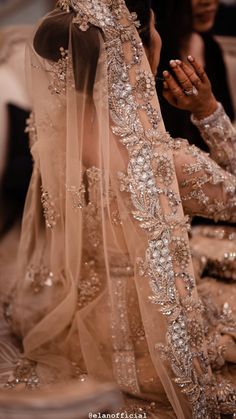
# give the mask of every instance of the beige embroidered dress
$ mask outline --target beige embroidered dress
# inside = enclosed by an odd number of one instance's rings
[[[236,178],[233,173],[235,149],[235,133],[221,106],[209,120],[198,122],[203,135],[214,150],[214,156],[224,168],[185,141],[172,139],[165,131],[155,91],[155,84],[137,29],[136,15],[129,13],[123,0],[61,0],[57,8],[41,22],[27,53],[30,65],[29,73],[34,109],[28,130],[32,134],[31,149],[35,164],[23,221],[16,280],[4,301],[5,316],[12,330],[22,341],[22,358],[18,359],[14,343],[6,342],[6,332],[2,331],[3,353],[1,375],[6,379],[8,388],[15,388],[20,384],[32,388],[91,376],[101,381],[115,381],[126,396],[123,411],[137,412],[144,411],[157,418],[169,417],[203,419],[220,418],[221,413],[233,414],[235,403],[233,384],[224,381],[212,352],[220,353],[224,367],[228,369],[229,349],[225,342],[214,343],[210,336],[217,326],[213,315],[211,324],[204,305],[198,296],[189,243],[190,226],[188,216],[199,214],[213,219],[234,222],[236,218]],[[230,354],[235,348],[234,335],[225,329],[223,333],[230,337]],[[17,364],[11,376],[7,378],[10,363],[14,368],[14,358]],[[233,319],[227,327],[234,327]],[[224,154],[220,152],[222,142]]]

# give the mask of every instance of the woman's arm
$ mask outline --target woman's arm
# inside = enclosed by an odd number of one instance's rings
[[[236,174],[236,131],[224,110],[221,104],[217,103],[212,92],[210,82],[202,67],[191,57],[188,57],[191,67],[178,60],[170,62],[175,78],[168,72],[164,72],[165,77],[164,88],[164,95],[169,102],[174,106],[192,113],[191,119],[193,123],[199,130],[202,137],[207,144],[209,148],[211,158],[217,162],[222,167],[230,173]]]
[[[190,146],[185,140],[178,140],[174,147],[174,158],[181,197],[185,213],[192,216],[197,215],[211,219],[232,222],[236,222],[236,177],[224,170],[211,159],[206,153],[202,152],[194,146]]]
[[[236,131],[229,118],[226,114],[221,104],[218,102],[218,107],[214,113],[208,117],[198,120],[193,114],[191,117],[192,122],[199,130],[202,137],[209,147],[210,153],[211,158],[217,162],[220,166],[232,174],[236,175]]]

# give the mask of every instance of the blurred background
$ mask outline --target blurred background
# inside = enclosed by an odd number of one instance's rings
[[[1,27],[4,26],[10,25],[33,24],[42,16],[53,7],[54,0],[0,0],[0,21]]]

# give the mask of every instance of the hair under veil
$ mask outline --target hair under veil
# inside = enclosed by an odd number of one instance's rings
[[[177,418],[220,418],[214,391],[214,385],[205,347],[201,315],[201,304],[197,295],[188,241],[188,220],[184,217],[173,163],[172,148],[177,146],[165,131],[155,90],[155,82],[136,28],[136,14],[129,12],[123,0],[61,0],[55,10],[43,19],[36,31],[33,44],[29,46],[27,52],[34,113],[31,118],[31,149],[34,159],[34,169],[26,204],[20,245],[18,277],[12,296],[12,327],[23,340],[24,357],[35,363],[41,385],[59,381],[66,381],[87,374],[101,381],[115,380],[123,392],[140,400],[157,401],[153,415],[166,414],[165,400],[169,400]]]

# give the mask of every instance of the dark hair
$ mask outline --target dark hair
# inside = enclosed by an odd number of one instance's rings
[[[95,27],[91,27],[85,32],[81,31],[77,25],[73,25],[70,33],[69,28],[74,16],[73,11],[67,13],[63,13],[56,11],[51,14],[42,22],[37,31],[34,38],[34,48],[38,55],[48,60],[57,62],[61,57],[60,49],[63,48],[67,50],[69,46],[70,38],[71,36],[71,40],[73,55],[73,65],[76,90],[86,89],[88,96],[92,94],[96,73],[96,69],[100,50],[99,29]]]
[[[163,45],[161,55],[161,63],[165,68],[171,58],[180,58],[180,51],[184,43],[192,32],[193,28],[192,5],[190,0],[152,0],[152,7],[156,15],[156,22],[158,31],[163,41]]]
[[[152,0],[152,7],[156,14],[157,28],[162,38],[162,48],[158,73],[161,78],[163,70],[168,70],[169,66],[169,60],[174,59],[182,59],[181,53],[186,42],[194,31],[193,23],[192,0]],[[227,81],[227,76],[222,54],[219,46],[210,33],[200,34],[204,43],[205,55],[205,69],[211,82],[213,91],[218,101],[222,103],[228,115],[232,118],[234,114],[230,93]],[[175,108],[168,103],[164,98],[162,94],[163,88],[162,84],[158,82],[157,87],[162,113],[166,128],[173,137],[180,137],[185,138],[207,152],[208,148],[197,130],[190,121],[189,113]]]
[[[8,104],[7,108],[8,118],[8,125],[7,152],[5,165],[5,169],[2,176],[0,186],[0,239],[4,236],[22,216],[25,200],[32,171],[32,160],[28,144],[28,135],[24,132],[25,128],[25,122],[30,113],[12,104]]]
[[[88,93],[92,93],[95,75],[95,71],[99,55],[99,37],[100,29],[91,26],[86,32],[82,32],[77,25],[72,25],[71,38],[72,45],[77,45],[73,48],[73,64],[76,88],[79,90],[84,86],[86,76]],[[68,49],[70,35],[69,30],[70,25],[74,16],[73,9],[68,13],[60,13],[57,8],[53,13],[43,20],[36,33],[33,42],[35,51],[43,58],[57,62],[61,57],[60,52],[60,48]],[[126,4],[130,12],[136,12],[141,25],[140,30],[140,35],[145,46],[148,46],[150,42],[150,26],[151,0],[126,0]],[[78,61],[80,64],[78,67]]]
[[[150,45],[150,28],[151,6],[151,0],[125,0],[127,7],[128,8],[130,12],[136,12],[141,25],[139,29],[140,36],[144,45],[147,47]]]

